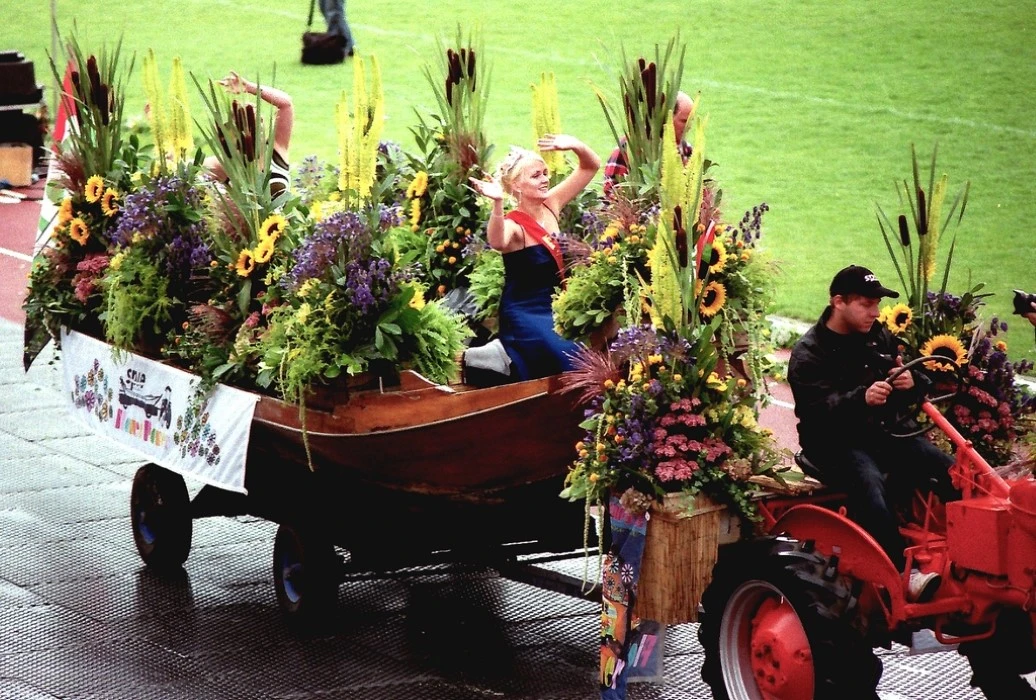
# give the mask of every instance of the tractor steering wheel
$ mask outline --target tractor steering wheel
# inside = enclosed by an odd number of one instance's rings
[[[944,356],[921,356],[895,369],[885,380],[891,384],[901,374],[915,367],[922,367],[938,377],[938,384],[927,374],[919,371],[914,373],[915,385],[923,383],[925,388],[916,399],[899,407],[894,414],[881,421],[882,426],[891,437],[906,438],[924,434],[936,426],[931,420],[920,428],[899,433],[896,429],[905,429],[907,420],[912,419],[921,412],[921,406],[924,402],[939,404],[952,401],[963,389],[965,385],[963,366]],[[929,390],[946,384],[947,375],[953,376],[953,390],[934,396],[928,397]]]

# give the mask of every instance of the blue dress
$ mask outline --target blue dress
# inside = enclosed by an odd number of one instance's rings
[[[503,255],[505,278],[499,309],[499,336],[512,363],[512,377],[518,381],[544,377],[573,369],[571,358],[581,348],[578,344],[561,338],[555,331],[551,305],[553,291],[559,282],[558,266],[550,252],[541,245],[533,245]]]

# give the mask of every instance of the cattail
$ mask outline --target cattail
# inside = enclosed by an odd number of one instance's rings
[[[919,229],[918,233],[922,236],[928,234],[928,227],[926,203],[926,198],[924,190],[918,187],[917,192],[919,215]]]
[[[468,58],[468,74],[471,84],[471,91],[475,92],[476,87],[475,58],[475,53],[474,49],[469,49]]]
[[[899,229],[902,245],[906,247],[910,245],[910,241],[908,225],[906,216],[901,214],[898,218]]]
[[[90,93],[92,98],[96,98],[100,90],[101,82],[97,65],[97,61],[95,56],[91,55],[87,61],[87,69],[90,86]],[[94,104],[98,103],[98,99],[93,99]]]
[[[688,255],[687,234],[682,221],[682,207],[678,205],[674,208],[674,228],[676,248],[680,267],[686,268],[688,261]]]
[[[649,115],[653,113],[655,106],[656,78],[656,66],[652,61],[642,73],[642,81],[644,85],[646,94],[647,110]]]

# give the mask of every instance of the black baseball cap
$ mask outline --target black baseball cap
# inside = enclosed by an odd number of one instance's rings
[[[854,294],[870,298],[879,298],[884,297],[899,298],[899,293],[883,286],[871,270],[861,266],[851,265],[837,272],[831,283],[829,291],[831,296],[843,296]]]

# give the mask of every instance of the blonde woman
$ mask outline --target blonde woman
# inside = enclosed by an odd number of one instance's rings
[[[565,135],[545,135],[537,143],[539,151],[572,151],[578,158],[578,167],[564,180],[551,189],[548,168],[539,153],[514,147],[498,168],[497,178],[490,180],[472,180],[472,185],[479,193],[492,201],[492,210],[487,229],[488,244],[503,254],[505,277],[499,312],[500,339],[511,361],[511,376],[520,381],[547,376],[572,369],[571,356],[579,348],[576,344],[563,339],[555,332],[551,307],[552,295],[563,279],[563,264],[558,240],[560,210],[588,185],[600,168],[600,158],[585,144],[573,137]],[[505,193],[513,198],[516,206],[505,215],[503,201]]]

